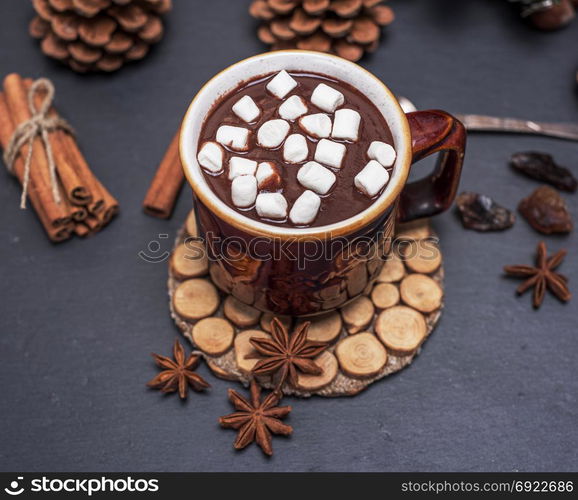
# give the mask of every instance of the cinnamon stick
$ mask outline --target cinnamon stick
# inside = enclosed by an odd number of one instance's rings
[[[102,225],[101,221],[95,216],[93,215],[88,215],[84,221],[83,220],[83,224],[87,226],[89,229],[91,233],[93,233],[97,232],[101,229]]]
[[[90,231],[89,227],[82,223],[81,223],[74,225],[74,231],[77,236],[81,237],[85,237],[89,235],[91,231]]]
[[[76,190],[72,191],[70,199],[72,203],[87,204],[86,209],[76,206],[72,207],[73,220],[86,222],[79,228],[75,228],[75,233],[81,237],[96,232],[109,222],[119,211],[119,203],[93,173],[78,146],[74,137],[62,130],[54,132],[54,144],[53,149],[57,149],[66,169],[63,174],[67,179],[69,185],[77,184]],[[35,95],[37,106],[42,103],[42,96]],[[34,82],[26,80],[27,90]],[[56,114],[55,109],[51,112]],[[90,217],[88,221],[86,216]]]
[[[55,162],[60,180],[61,181],[66,195],[70,202],[76,205],[86,205],[93,200],[90,192],[84,184],[74,165],[72,164],[64,146],[62,136],[66,132],[60,130],[49,133],[49,141],[51,145]],[[43,102],[45,97],[38,91],[34,97],[35,106],[38,110]],[[24,79],[25,88],[28,93],[33,85],[33,79]],[[53,116],[57,115],[57,111],[53,108],[49,111],[49,115]]]
[[[60,131],[57,132],[59,142],[70,162],[73,164],[76,171],[82,180],[83,185],[85,185],[90,193],[92,198],[87,207],[89,213],[97,215],[104,210],[104,199],[103,194],[100,188],[100,184],[90,169],[88,164],[79,149],[74,139],[68,134]]]
[[[91,194],[92,198],[87,207],[89,213],[100,217],[105,224],[109,222],[119,211],[119,205],[117,200],[97,178],[91,170],[84,156],[80,150],[74,138],[63,131],[59,131],[59,140],[69,159]]]
[[[32,206],[50,239],[55,242],[63,241],[69,238],[73,230],[73,226],[70,221],[65,225],[54,225],[55,220],[50,217],[45,208],[41,194],[42,190],[39,190],[36,184],[36,179],[31,177],[28,190],[28,197]],[[15,127],[10,116],[10,112],[5,95],[0,92],[0,144],[4,150],[7,146],[14,132]],[[15,160],[13,170],[22,185],[24,178],[24,160],[22,155],[18,155]],[[53,195],[49,192],[51,202]]]
[[[102,196],[103,200],[103,210],[100,212],[99,217],[103,224],[104,225],[108,224],[112,218],[118,214],[119,210],[119,204],[116,199],[97,178],[95,178],[96,184]]]
[[[55,227],[66,225],[70,223],[70,216],[64,203],[57,203],[53,197],[52,184],[46,154],[39,138],[35,138],[32,145],[32,156],[30,172],[30,181],[35,186],[37,195],[41,204],[44,208],[47,217]],[[4,81],[4,86],[6,101],[14,127],[31,119],[31,113],[28,107],[27,93],[22,78],[16,74],[9,74]],[[22,159],[28,154],[29,146],[24,144],[19,154]],[[20,163],[20,174],[14,170],[17,175],[23,179],[24,163]]]
[[[180,191],[184,182],[184,174],[179,153],[179,143],[180,129],[172,140],[159,166],[143,202],[143,210],[149,215],[160,218],[169,218],[172,212]]]
[[[80,222],[84,220],[88,216],[88,212],[86,207],[72,204],[64,195],[64,203],[66,203],[68,207],[69,212],[73,221],[76,222]]]

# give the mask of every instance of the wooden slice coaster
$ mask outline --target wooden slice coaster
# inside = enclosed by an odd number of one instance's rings
[[[428,276],[421,274],[410,274],[404,278],[400,285],[400,292],[402,300],[408,305],[421,312],[428,313],[440,308],[442,303],[443,291],[437,282]]]
[[[270,338],[270,336],[265,332],[261,330],[247,330],[237,334],[234,341],[235,355],[235,360],[238,367],[243,373],[250,376],[251,375],[251,371],[258,360],[256,351],[250,342],[250,338]]]
[[[338,361],[334,354],[328,351],[325,351],[318,356],[314,361],[323,371],[320,375],[311,375],[299,373],[297,385],[299,389],[310,392],[319,390],[330,384],[336,377],[339,370]]]
[[[427,238],[431,235],[431,230],[428,219],[421,219],[415,221],[398,225],[396,229],[396,238],[401,239],[414,240],[418,240],[422,239]]]
[[[218,309],[220,299],[216,287],[209,281],[205,279],[190,279],[180,283],[176,289],[173,296],[173,302],[175,310],[181,317],[191,320],[197,320],[211,315]]]
[[[292,332],[302,321],[312,321],[307,338],[317,341],[326,342],[329,347],[314,360],[323,371],[320,375],[299,374],[296,388],[286,387],[285,393],[301,396],[321,395],[326,396],[354,395],[372,383],[409,365],[438,322],[443,305],[443,267],[441,251],[434,241],[434,250],[428,253],[424,249],[410,255],[404,261],[408,246],[398,248],[401,254],[392,254],[385,263],[375,284],[358,283],[364,294],[339,310],[311,318],[280,317],[281,322]],[[250,343],[252,337],[269,338],[272,314],[261,312],[218,290],[212,281],[220,278],[213,265],[210,276],[204,267],[180,262],[179,256],[186,254],[183,244],[188,236],[196,236],[198,231],[192,211],[176,240],[169,268],[169,289],[171,313],[179,329],[204,355],[210,369],[220,378],[248,383],[252,377],[251,371],[257,362],[259,355]],[[429,244],[432,233],[426,220],[397,228],[407,245],[416,241]],[[271,379],[260,377],[259,381],[264,387],[272,388]]]
[[[224,319],[216,317],[209,317],[201,320],[193,326],[192,335],[193,341],[198,348],[205,353],[212,356],[218,356],[223,354],[231,348],[235,335],[235,331],[231,323]]]
[[[398,287],[391,283],[378,283],[373,288],[371,294],[371,299],[376,308],[381,309],[386,309],[392,307],[398,303],[400,299],[400,293]]]
[[[352,335],[339,341],[336,347],[335,352],[342,370],[350,376],[362,378],[375,376],[380,372],[387,362],[387,352],[385,348],[375,335],[369,332],[364,332],[358,334]]]
[[[377,278],[377,281],[381,283],[391,283],[400,281],[406,274],[406,270],[403,262],[399,256],[393,251],[385,262],[380,273]]]
[[[340,309],[341,314],[346,325],[347,331],[351,334],[357,333],[365,328],[372,321],[375,310],[373,303],[367,296],[361,296]]]
[[[396,306],[383,311],[378,317],[375,324],[375,330],[379,338],[383,343],[392,353],[400,355],[411,355],[417,350],[427,335],[427,327],[423,315],[410,307],[402,306]]]
[[[176,247],[170,259],[171,270],[175,277],[181,280],[203,276],[208,273],[208,261],[204,245],[202,241],[188,241]]]
[[[304,321],[309,321],[311,324],[308,331],[307,337],[309,340],[330,343],[334,341],[340,334],[342,329],[342,321],[341,316],[338,312],[334,312],[315,317],[309,318],[305,320],[297,321],[298,325]]]
[[[412,271],[419,273],[431,273],[437,270],[441,264],[441,252],[436,242],[425,239],[420,239],[422,240],[414,241],[404,246],[403,251],[405,265]]]
[[[261,329],[267,332],[271,333],[271,322],[274,316],[270,313],[265,313],[261,316],[260,325]],[[293,320],[291,317],[281,315],[277,317],[285,328],[290,329],[292,328]]]
[[[261,312],[254,308],[241,302],[233,296],[228,296],[225,300],[223,309],[224,315],[238,327],[244,328],[252,326],[258,323],[261,315]]]

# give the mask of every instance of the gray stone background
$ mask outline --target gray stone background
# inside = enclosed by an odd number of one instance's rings
[[[0,75],[15,71],[27,76],[48,76],[56,83],[58,108],[77,130],[82,148],[97,175],[121,201],[121,216],[90,241],[77,239],[56,246],[49,243],[33,213],[18,210],[20,187],[7,173],[0,184],[0,285],[1,289],[0,338],[0,470],[41,471],[566,471],[578,469],[578,348],[576,300],[565,306],[548,296],[539,313],[531,309],[529,296],[515,298],[516,282],[502,278],[502,265],[531,262],[539,236],[522,220],[502,234],[480,234],[464,230],[452,211],[434,220],[445,258],[446,282],[445,312],[437,329],[411,367],[352,398],[291,400],[294,437],[274,439],[275,458],[267,460],[255,446],[237,454],[232,448],[235,432],[219,430],[216,418],[231,411],[225,390],[235,384],[212,378],[204,366],[199,371],[210,378],[214,388],[206,395],[194,395],[185,403],[146,389],[144,384],[156,373],[149,352],[168,353],[178,333],[169,317],[166,290],[167,264],[148,264],[137,256],[152,241],[158,241],[165,252],[191,206],[189,189],[185,190],[170,222],[143,216],[140,204],[158,163],[193,95],[208,78],[228,65],[265,49],[254,36],[255,23],[247,14],[248,1],[230,0],[192,1],[176,0],[164,41],[143,61],[108,76],[79,76],[44,57],[26,31],[33,8],[24,0],[2,0],[0,7]],[[413,98],[420,108],[436,107],[456,112],[478,112],[554,121],[578,121],[578,98],[573,78],[577,65],[578,22],[561,33],[545,34],[525,26],[504,0],[391,0],[397,16],[377,52],[361,62],[397,92]],[[577,173],[577,143],[521,136],[471,135],[461,188],[486,193],[512,209],[539,184],[512,172],[506,163],[511,152],[529,149],[546,150]],[[570,253],[561,270],[569,276],[572,288],[578,280],[576,234],[545,238],[552,252],[566,246]],[[578,213],[577,195],[564,195],[574,216]]]

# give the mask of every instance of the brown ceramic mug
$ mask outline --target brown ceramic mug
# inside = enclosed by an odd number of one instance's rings
[[[375,280],[390,250],[396,221],[404,222],[441,213],[452,204],[458,185],[465,151],[466,135],[464,127],[457,119],[442,111],[420,111],[406,115],[391,92],[378,78],[359,66],[338,57],[315,52],[292,50],[272,52],[248,58],[224,70],[209,81],[194,98],[184,119],[181,131],[180,150],[185,173],[193,189],[196,213],[200,236],[205,239],[210,260],[211,277],[216,285],[245,303],[274,314],[299,316],[318,314],[341,306],[357,297]],[[197,162],[197,144],[204,120],[220,97],[238,87],[242,82],[284,69],[326,74],[353,86],[365,94],[382,114],[390,128],[397,154],[390,181],[381,195],[365,211],[337,223],[320,227],[302,228],[279,227],[251,219],[232,209],[215,194],[208,185]],[[435,153],[440,153],[438,164],[431,175],[416,182],[406,183],[412,163]]]

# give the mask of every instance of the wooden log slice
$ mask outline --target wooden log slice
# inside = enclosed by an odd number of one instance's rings
[[[400,299],[400,294],[397,286],[390,283],[379,283],[373,287],[371,294],[371,300],[377,309],[385,309],[396,305]]]
[[[248,376],[252,376],[252,370],[259,358],[257,351],[255,349],[250,342],[250,338],[270,338],[269,335],[261,330],[248,330],[238,333],[234,340],[235,360],[237,366],[241,372]]]
[[[380,313],[377,318],[375,325],[375,331],[379,338],[390,352],[402,356],[413,354],[419,347],[425,338],[427,331],[426,323],[422,314],[412,308],[404,306],[395,306]]]
[[[368,332],[364,332],[358,334],[352,335],[341,340],[337,345],[335,351],[340,367],[347,375],[357,378],[362,378],[371,377],[377,375],[387,362],[387,352],[376,336]]]
[[[170,262],[172,271],[176,278],[180,280],[202,276],[208,274],[208,261],[205,248],[202,241],[188,241],[176,247],[171,257]]]
[[[412,271],[419,273],[429,274],[434,272],[440,267],[442,259],[441,252],[436,242],[429,239],[422,239],[405,245],[402,251],[404,258],[405,265]]]
[[[324,351],[313,361],[324,371],[319,375],[310,375],[300,372],[298,373],[297,388],[307,391],[317,391],[329,385],[336,377],[338,373],[338,361],[334,354],[328,351]]]
[[[280,321],[285,328],[290,329],[292,325],[293,321],[291,317],[287,316],[278,315],[274,315],[270,313],[264,313],[261,317],[260,323],[260,327],[265,331],[271,333],[271,322],[275,316]]]
[[[366,327],[372,320],[374,313],[374,308],[373,304],[369,298],[365,296],[361,296],[345,306],[340,311],[343,319],[346,325],[347,330],[351,334],[357,333]]]
[[[176,312],[185,319],[196,320],[204,318],[213,314],[219,308],[219,295],[214,285],[209,281],[205,279],[190,279],[179,284],[174,293],[173,298],[173,304]]]
[[[395,253],[391,252],[387,258],[382,268],[380,273],[377,278],[377,281],[381,283],[391,283],[399,281],[405,276],[406,272],[404,264],[399,256]]]
[[[437,282],[428,276],[421,274],[410,274],[400,283],[400,292],[403,302],[417,310],[425,313],[429,313],[434,311],[441,307],[442,302],[443,292],[441,288]]]
[[[233,296],[229,296],[225,299],[223,312],[225,316],[238,327],[245,328],[257,324],[261,315],[260,311],[252,307],[241,302]]]
[[[198,348],[205,353],[212,356],[218,356],[224,354],[232,347],[235,334],[234,329],[230,322],[222,318],[214,317],[208,317],[201,320],[195,324],[192,330],[192,335],[193,341]]]
[[[418,240],[426,238],[431,235],[431,231],[428,219],[420,219],[412,222],[397,225],[396,231],[396,239]]]
[[[340,335],[342,328],[342,320],[340,314],[336,312],[332,312],[330,313],[305,319],[298,322],[298,325],[308,320],[311,323],[306,337],[310,340],[328,343],[332,342]]]

